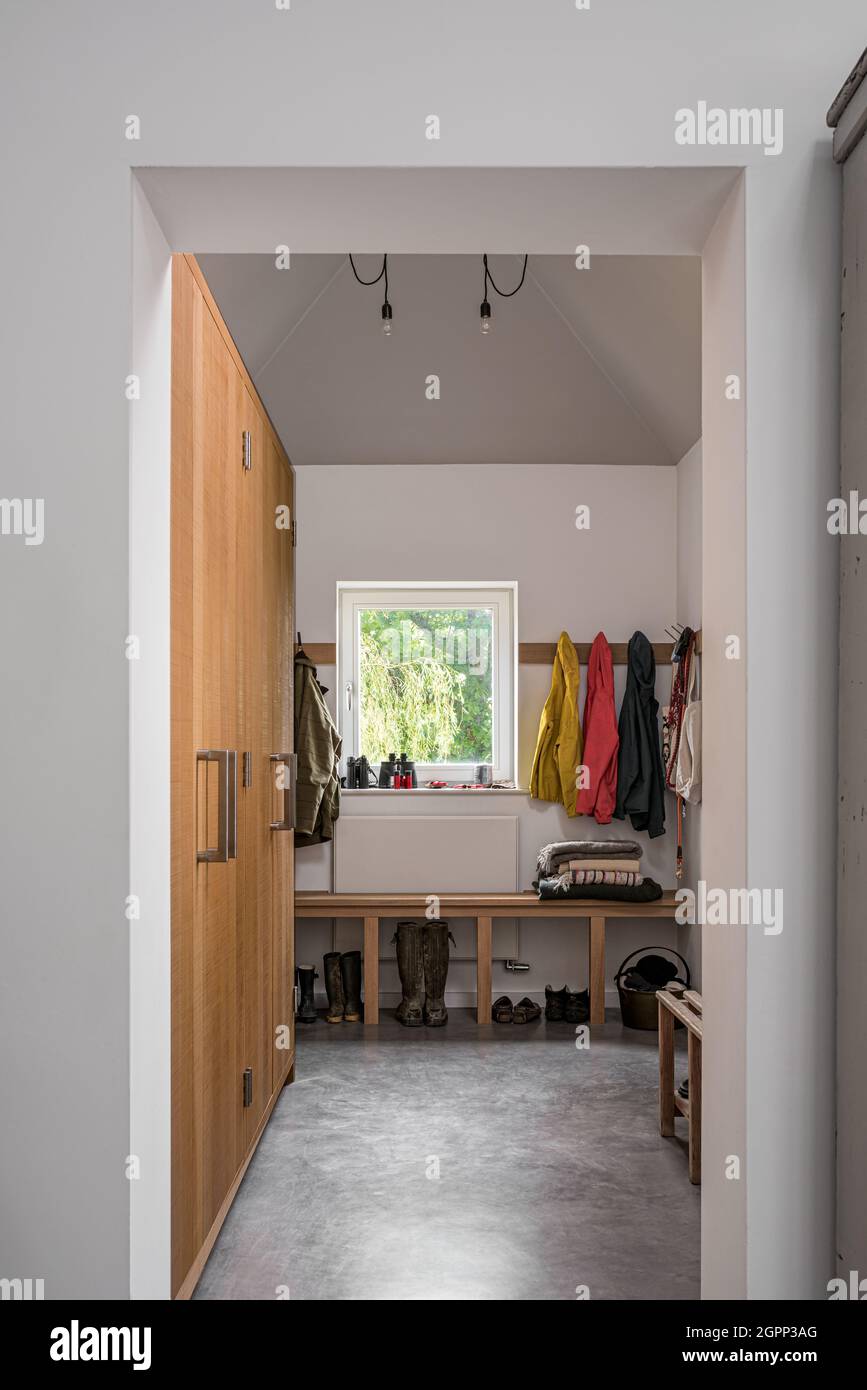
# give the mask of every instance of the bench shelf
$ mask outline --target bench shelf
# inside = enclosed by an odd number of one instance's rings
[[[652,903],[637,903],[588,899],[540,900],[534,892],[464,893],[438,894],[440,916],[475,920],[477,943],[477,1017],[479,1024],[491,1024],[492,924],[495,918],[521,918],[564,919],[570,922],[589,921],[590,1025],[604,1024],[605,950],[605,924],[611,920],[673,919],[677,905],[672,891]],[[379,920],[407,916],[424,917],[430,895],[419,893],[339,893],[309,891],[296,893],[295,908],[296,918],[358,918],[364,922],[364,1023],[370,1026],[379,1023]]]

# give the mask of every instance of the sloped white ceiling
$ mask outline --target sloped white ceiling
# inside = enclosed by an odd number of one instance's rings
[[[482,275],[481,256],[392,256],[388,258],[395,331],[386,339],[381,330],[382,284],[366,289],[356,282],[345,256],[293,256],[289,269],[277,269],[272,255],[204,255],[198,257],[215,297],[295,465],[451,463],[675,464],[700,436],[701,346],[700,260],[695,257],[592,257],[590,269],[577,271],[573,257],[531,256],[525,286],[510,300],[491,296],[494,328],[487,338],[478,331]],[[520,257],[490,257],[491,273],[503,289],[512,289],[521,273]],[[382,257],[360,256],[355,265],[366,279],[378,273]],[[429,377],[439,377],[440,399],[427,399]]]

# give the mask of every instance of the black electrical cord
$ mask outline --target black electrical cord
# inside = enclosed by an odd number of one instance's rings
[[[484,274],[484,280],[483,299],[488,300],[487,287],[489,283],[500,297],[511,297],[517,293],[523,285],[526,273],[528,261],[528,254],[525,254],[522,272],[520,280],[517,286],[511,291],[502,291],[496,284],[488,268],[488,259],[487,254],[483,254]]]
[[[388,305],[388,280],[387,253],[383,257],[383,264],[380,273],[373,280],[365,280],[360,277],[355,267],[352,255],[353,254],[349,253],[350,264],[354,275],[359,284],[366,286],[371,286],[376,284],[384,277],[385,281],[384,288],[384,303]]]

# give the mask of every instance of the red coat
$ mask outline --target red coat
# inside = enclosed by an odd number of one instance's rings
[[[604,633],[599,632],[594,639],[587,668],[587,692],[584,711],[583,731],[584,735],[583,764],[589,773],[588,785],[577,790],[576,813],[594,815],[598,824],[610,824],[616,803],[619,738],[614,701],[614,681],[611,651]]]

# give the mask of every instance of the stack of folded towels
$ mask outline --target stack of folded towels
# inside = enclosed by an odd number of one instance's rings
[[[641,898],[645,896],[645,886],[653,884],[646,891],[656,897],[658,885],[641,875],[642,846],[636,841],[611,839],[559,842],[544,846],[540,851],[537,860],[538,881],[537,886],[540,896],[594,896],[617,897],[623,889],[628,891],[623,895],[633,898],[634,890],[641,890]]]

